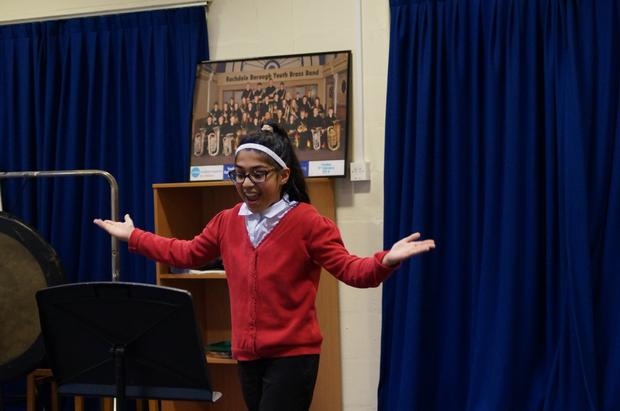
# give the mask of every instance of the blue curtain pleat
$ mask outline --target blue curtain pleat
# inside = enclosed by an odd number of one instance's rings
[[[481,0],[409,1],[390,0],[391,15],[385,160],[385,246],[416,230],[437,241],[436,251],[409,261],[384,284],[379,410],[495,410],[620,410],[617,387],[620,382],[620,132],[618,127],[620,90],[620,11],[616,1],[585,2],[567,0],[489,1]]]
[[[208,43],[205,10],[201,7],[184,8],[0,26],[0,168],[0,172],[99,169],[111,173],[118,182],[120,218],[130,212],[136,225],[148,229],[153,229],[153,204],[152,183],[188,181],[191,116],[196,63],[208,59]],[[0,179],[3,209],[31,226],[42,235],[58,254],[69,282],[108,281],[112,279],[111,238],[92,223],[93,218],[110,218],[110,186],[102,176]],[[120,244],[120,281],[155,283],[155,268],[152,262],[127,252],[125,246]],[[2,387],[6,397],[22,396],[26,390],[22,380],[16,380]],[[6,411],[25,409],[25,403],[6,400]],[[87,409],[99,409],[97,401],[87,403]],[[72,409],[68,399],[62,409]]]
[[[184,181],[188,180],[190,128],[196,63],[208,59],[208,42],[204,7],[185,8],[0,26],[0,147],[0,171],[100,169],[110,172],[118,181],[120,217],[130,212],[138,226],[152,229],[153,217],[152,183]],[[38,230],[58,252],[70,282],[111,279],[111,249],[109,236],[94,226],[92,218],[110,216],[110,192],[108,183],[101,176],[2,180],[3,209],[15,215]],[[141,258],[130,255],[121,247],[121,280],[151,283],[155,281],[153,264]]]

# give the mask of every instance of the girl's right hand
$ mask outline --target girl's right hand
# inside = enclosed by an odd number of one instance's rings
[[[108,232],[111,235],[123,241],[128,241],[131,234],[135,227],[132,220],[129,215],[130,214],[125,214],[124,218],[124,222],[119,222],[108,220],[94,219],[93,222],[101,228]]]

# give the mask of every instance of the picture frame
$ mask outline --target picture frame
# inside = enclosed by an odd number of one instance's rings
[[[283,127],[294,146],[305,177],[345,177],[350,124],[350,106],[351,50],[335,51],[227,60],[205,61],[198,63],[196,68],[190,142],[191,143],[189,181],[227,180],[229,171],[234,168],[234,151],[245,136],[260,130],[261,125],[268,121],[275,121]]]

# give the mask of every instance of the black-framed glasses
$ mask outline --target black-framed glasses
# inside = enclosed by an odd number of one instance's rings
[[[258,169],[252,170],[248,173],[244,173],[234,170],[229,171],[228,176],[234,183],[239,184],[243,184],[246,178],[249,178],[252,183],[256,184],[265,182],[269,174],[276,169],[272,168],[270,169]]]

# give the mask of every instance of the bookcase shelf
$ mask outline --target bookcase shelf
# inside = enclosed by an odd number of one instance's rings
[[[186,273],[175,274],[171,273],[164,273],[159,275],[159,278],[164,280],[167,279],[177,280],[180,279],[197,279],[195,280],[202,279],[202,280],[215,279],[226,280],[226,276],[224,270],[219,272],[205,273],[198,273],[194,274]]]
[[[155,232],[160,235],[182,239],[190,239],[200,233],[209,220],[222,210],[231,207],[240,201],[233,185],[226,181],[216,182],[167,183],[153,185],[155,226]],[[224,270],[205,273],[172,273],[172,267],[156,263],[156,278],[159,285],[184,289],[192,294],[198,328],[205,344],[231,339],[231,334],[228,287]],[[340,411],[342,407],[342,396],[338,281],[327,272],[322,272],[316,304],[319,320],[324,338],[318,377],[311,411]],[[162,409],[168,411],[192,411],[196,410],[241,411],[245,409],[237,375],[236,360],[207,356],[211,383],[214,390],[222,392],[224,396],[214,404],[195,403],[184,401],[162,401]],[[309,194],[313,205],[324,215],[335,220],[335,210],[333,180],[325,178],[313,178],[307,180]]]

